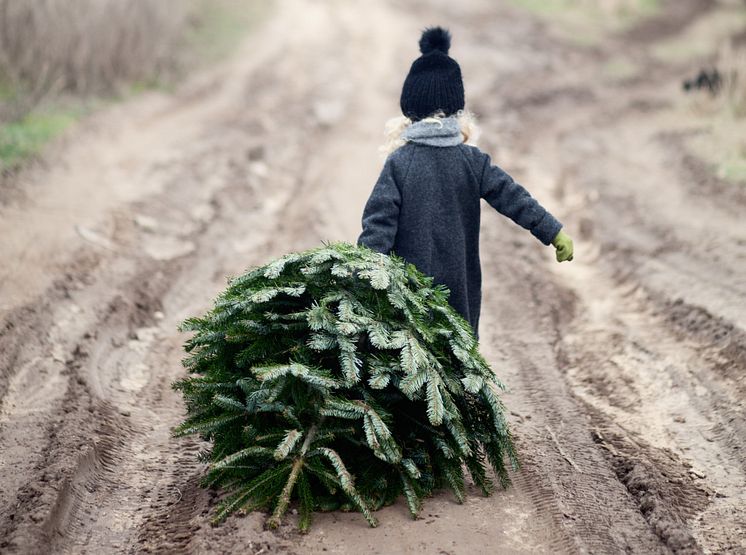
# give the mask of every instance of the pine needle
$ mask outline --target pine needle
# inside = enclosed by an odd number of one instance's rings
[[[372,511],[404,496],[413,518],[419,513],[424,498],[447,485],[461,503],[466,495],[463,466],[467,467],[474,482],[487,494],[494,488],[487,471],[492,467],[501,485],[509,485],[507,460],[516,468],[518,460],[498,393],[505,388],[481,355],[468,323],[449,306],[447,290],[396,256],[387,256],[351,244],[333,243],[308,251],[288,254],[231,280],[207,315],[186,320],[181,327],[192,334],[185,344],[184,366],[190,374],[172,385],[184,395],[187,419],[173,431],[177,435],[197,434],[211,442],[200,459],[210,465],[202,484],[224,488],[228,494],[215,511],[215,521],[221,521],[237,510],[271,509],[268,526],[279,526],[290,506],[297,501],[300,530],[307,531],[315,510],[344,509],[359,511],[371,526],[378,525]]]

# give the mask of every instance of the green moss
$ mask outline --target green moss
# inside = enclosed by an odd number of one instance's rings
[[[30,113],[18,121],[0,125],[0,166],[3,170],[15,168],[27,159],[38,153],[47,142],[58,136],[78,118],[80,114],[73,111],[54,111],[39,113]]]

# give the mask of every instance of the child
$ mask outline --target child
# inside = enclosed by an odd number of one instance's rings
[[[539,204],[527,191],[500,168],[491,164],[490,157],[475,147],[466,145],[470,132],[470,119],[464,109],[464,91],[459,64],[448,56],[450,33],[437,26],[424,31],[419,42],[422,55],[414,61],[404,83],[400,103],[404,117],[393,141],[394,150],[389,154],[364,210],[362,221],[363,229],[357,243],[383,253],[395,253],[451,290],[450,303],[470,324],[477,336],[481,301],[481,271],[479,255],[480,199],[484,199],[498,211],[529,231],[544,244],[555,246],[557,262],[573,259],[572,240],[561,230],[562,224]]]

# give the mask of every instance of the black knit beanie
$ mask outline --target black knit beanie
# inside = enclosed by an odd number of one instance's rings
[[[425,118],[442,110],[447,117],[464,108],[464,91],[460,67],[457,62],[448,56],[451,39],[450,32],[440,27],[426,28],[420,39],[419,44],[422,55],[414,61],[404,83],[400,101],[401,109],[404,115],[415,121]]]

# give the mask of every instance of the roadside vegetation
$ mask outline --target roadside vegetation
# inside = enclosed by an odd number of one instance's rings
[[[650,53],[661,62],[687,70],[690,81],[699,74],[700,83],[690,83],[688,94],[679,102],[675,104],[673,114],[684,128],[698,130],[686,136],[685,146],[689,152],[706,163],[718,178],[741,184],[746,184],[746,32],[746,5],[740,0],[719,0],[709,12],[696,20],[680,33],[655,45]],[[702,83],[702,75],[709,76]]]
[[[740,45],[729,42],[719,50],[714,62],[721,80],[715,91],[703,90],[696,92],[690,101],[691,111],[707,132],[690,137],[688,145],[692,152],[712,167],[719,178],[746,184],[746,45]]]
[[[685,134],[684,146],[688,152],[704,162],[721,179],[746,184],[746,32],[746,4],[741,0],[716,0],[707,10],[676,33],[651,43],[647,54],[657,62],[680,71],[682,83],[702,72],[717,74],[719,82],[716,87],[692,87],[684,91],[671,91],[673,100],[666,124]],[[510,0],[514,5],[530,11],[546,21],[548,32],[578,45],[598,45],[611,34],[619,35],[642,20],[659,14],[664,0]],[[601,69],[601,76],[610,83],[622,84],[629,79],[640,78],[641,63],[621,49],[616,55],[606,61]]]
[[[679,32],[655,44],[650,53],[661,62],[671,64],[687,63],[693,60],[700,59],[713,58],[724,41],[746,29],[746,5],[740,0],[719,0],[709,12],[703,14]]]
[[[30,0],[24,1],[0,0],[0,167],[4,173],[16,168],[83,115],[103,102],[124,98],[147,89],[170,87],[192,68],[214,61],[228,52],[267,9],[271,2],[260,0],[75,0]]]

